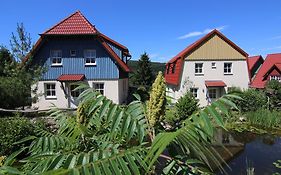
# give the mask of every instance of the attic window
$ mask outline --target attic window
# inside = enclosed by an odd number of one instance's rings
[[[85,65],[88,66],[95,66],[96,64],[96,50],[88,49],[90,50],[84,50]]]
[[[70,55],[71,57],[75,57],[76,55],[76,50],[70,50]]]
[[[51,62],[52,66],[62,66],[62,51],[60,50],[51,50],[50,55],[52,63]]]

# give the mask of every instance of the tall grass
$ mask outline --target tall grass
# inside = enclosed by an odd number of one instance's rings
[[[249,112],[246,114],[247,122],[249,122],[250,125],[257,126],[264,128],[270,128],[274,129],[278,128],[281,129],[281,113],[277,111],[272,111],[265,109],[259,109],[259,110],[251,112]]]

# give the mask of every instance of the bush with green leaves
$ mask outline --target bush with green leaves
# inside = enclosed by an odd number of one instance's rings
[[[221,127],[225,127],[221,116],[229,114],[226,109],[237,107],[230,101],[235,97],[227,95],[203,109],[192,115],[184,121],[184,125],[180,126],[176,131],[166,131],[158,133],[152,141],[148,139],[150,133],[146,116],[144,104],[139,99],[126,106],[121,106],[114,103],[91,88],[82,85],[78,88],[87,89],[79,95],[81,101],[76,112],[65,111],[54,109],[51,111],[51,115],[56,120],[58,127],[57,133],[52,133],[42,130],[38,136],[31,136],[18,141],[17,144],[23,143],[27,141],[32,141],[29,146],[23,147],[6,158],[4,164],[0,169],[0,174],[55,174],[131,174],[153,174],[159,157],[161,157],[167,160],[163,173],[169,174],[182,173],[196,174],[210,172],[208,168],[212,164],[219,166],[219,162],[222,160],[214,150],[210,148],[210,140],[213,138],[215,129],[212,124],[213,123]],[[23,160],[23,165],[19,166],[14,164],[17,157],[22,151],[28,151],[29,153]],[[165,150],[170,147],[177,147],[177,154],[169,155],[165,155]]]
[[[193,114],[195,112],[199,110],[199,106],[198,99],[195,98],[191,92],[187,91],[177,102],[175,105],[175,116],[177,121],[181,121],[187,118]]]
[[[0,156],[5,155],[7,155],[6,156],[19,149],[23,146],[26,146],[26,144],[13,145],[13,143],[28,136],[33,135],[35,134],[33,125],[28,118],[20,117],[14,116],[16,117],[1,117],[0,120]]]
[[[276,80],[272,80],[268,82],[266,86],[266,90],[265,90],[267,95],[269,98],[270,109],[277,110],[281,111],[281,83],[278,81]]]
[[[241,111],[243,113],[251,111],[255,111],[259,109],[266,108],[268,107],[268,100],[266,94],[261,90],[251,89],[249,89],[244,91],[239,94],[242,99],[243,100],[236,100],[236,102],[235,102]]]

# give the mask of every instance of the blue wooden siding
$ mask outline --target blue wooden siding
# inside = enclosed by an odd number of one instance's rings
[[[42,77],[42,80],[53,80],[57,79],[60,75],[65,74],[85,74],[86,78],[89,79],[118,79],[119,77],[119,72],[117,66],[118,65],[113,64],[112,59],[108,57],[106,58],[97,58],[96,61],[96,66],[85,66],[85,59],[83,58],[62,58],[62,66],[51,66],[51,58],[48,58],[45,64],[48,70]]]
[[[87,79],[116,79],[120,78],[120,72],[122,72],[117,65],[114,59],[112,59],[110,55],[96,39],[92,37],[85,37],[81,38],[75,37],[68,37],[60,38],[54,37],[52,38],[47,38],[47,39],[36,53],[34,56],[34,61],[41,64],[46,66],[47,72],[42,75],[42,80],[56,80],[60,75],[65,74],[85,74]],[[52,49],[57,50],[57,49],[62,50],[62,67],[57,67],[51,66],[50,50]],[[83,52],[87,49],[96,49],[96,66],[85,66],[85,62]],[[76,50],[76,56],[71,58],[70,54],[70,50]],[[117,47],[114,51],[118,52]]]
[[[113,45],[107,42],[107,43],[119,57],[122,58],[122,51]]]

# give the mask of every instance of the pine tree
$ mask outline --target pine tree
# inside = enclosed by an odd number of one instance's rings
[[[23,23],[18,23],[17,26],[17,31],[16,36],[13,32],[12,35],[12,37],[10,41],[12,52],[13,55],[17,62],[18,61],[23,61],[27,54],[28,54],[32,47],[31,43],[31,39],[30,34],[27,33],[24,27]]]
[[[147,115],[149,124],[152,130],[153,130],[154,130],[154,128],[157,124],[159,126],[161,120],[163,120],[165,114],[166,96],[166,86],[164,77],[162,73],[163,72],[159,72],[156,79],[152,86],[152,89],[150,94],[150,98],[147,105]],[[153,135],[154,135],[154,131],[153,131]]]
[[[138,62],[138,67],[134,75],[134,84],[140,86],[145,86],[146,88],[151,86],[153,82],[153,78],[154,79],[151,67],[151,62],[149,57],[147,53],[143,53],[145,54],[142,54]]]

